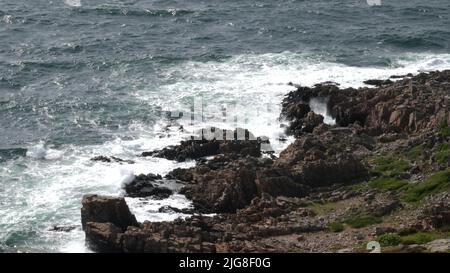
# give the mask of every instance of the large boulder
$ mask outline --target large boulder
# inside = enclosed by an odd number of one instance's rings
[[[130,211],[128,206],[125,201],[123,197],[114,197],[94,195],[85,195],[82,200],[81,217],[82,225],[84,230],[86,231],[87,223],[91,222],[102,223],[110,223],[114,225],[118,228],[122,230],[126,230],[128,226],[137,226],[138,223],[134,215]]]

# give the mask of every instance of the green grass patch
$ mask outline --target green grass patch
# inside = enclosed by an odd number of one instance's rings
[[[439,233],[431,233],[419,232],[414,234],[401,237],[401,242],[406,245],[417,244],[425,244],[432,241],[443,238],[444,235]]]
[[[424,150],[424,147],[421,145],[417,146],[416,146],[405,152],[405,155],[408,159],[413,160],[417,160],[422,154]]]
[[[440,163],[445,163],[450,155],[450,143],[444,143],[438,147],[436,153],[435,152],[436,160]]]
[[[345,201],[341,201],[333,203],[313,203],[308,206],[309,207],[317,214],[319,215],[328,213],[339,209],[343,209],[349,206],[348,205]]]
[[[394,176],[406,171],[410,169],[410,165],[409,162],[399,157],[391,155],[377,158],[375,162],[376,167],[374,169],[376,172],[381,173],[386,176]]]
[[[372,188],[387,190],[397,190],[402,188],[409,184],[407,183],[409,182],[393,177],[389,177],[383,176],[369,182],[369,187]]]
[[[335,222],[330,224],[329,225],[328,227],[331,232],[333,232],[337,233],[342,232],[345,228],[343,224],[339,222]]]
[[[440,239],[447,238],[450,236],[450,232],[445,232],[438,230],[439,231],[427,232],[418,232],[416,231],[412,233],[389,233],[378,236],[376,240],[379,242],[382,247],[392,246],[396,246],[400,244],[407,245],[417,244],[420,245],[424,244]]]
[[[393,233],[386,233],[388,234],[384,234],[378,237],[377,240],[380,244],[382,247],[391,246],[396,246],[402,243],[402,239],[400,235]]]
[[[429,178],[425,181],[421,183],[418,183],[414,185],[409,185],[402,199],[407,202],[417,202],[430,195],[436,193],[446,190],[450,189],[450,169],[436,173]]]
[[[448,121],[443,121],[439,126],[439,132],[442,136],[446,137],[450,136],[450,127],[447,122]]]
[[[356,216],[358,217],[349,218],[344,222],[353,228],[361,228],[372,225],[377,224],[382,222],[382,219],[377,217],[371,216]]]

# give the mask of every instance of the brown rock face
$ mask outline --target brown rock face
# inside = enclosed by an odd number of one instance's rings
[[[318,85],[312,88],[304,87],[299,87],[297,91],[292,92],[284,99],[282,115],[292,122],[289,133],[296,135],[302,135],[303,129],[307,124],[303,104],[307,103],[313,98],[327,98],[330,111],[340,127],[356,123],[362,126],[364,131],[373,135],[379,135],[383,133],[414,133],[435,130],[440,123],[445,120],[449,121],[450,107],[448,98],[450,94],[450,71],[443,71],[427,74],[423,73],[412,78],[403,80],[376,88],[342,89],[332,85]]]
[[[255,175],[251,170],[241,169],[237,170],[229,170],[211,171],[203,175],[196,176],[194,182],[188,185],[183,192],[188,198],[192,199],[196,207],[203,211],[230,212],[234,212],[235,210],[246,206],[256,194]]]
[[[115,224],[109,223],[88,222],[84,225],[86,237],[86,243],[95,251],[111,253],[112,252],[120,252],[121,250],[120,241],[118,240],[118,236],[123,230],[119,228],[114,225]]]
[[[300,183],[295,182],[294,178],[291,172],[284,169],[271,168],[269,169],[265,169],[257,172],[256,181],[256,185],[259,195],[265,193],[275,197],[279,196],[294,197],[301,197],[306,195],[309,191],[309,187],[304,185]]]
[[[111,223],[116,227],[122,230],[126,230],[128,226],[134,226],[138,225],[135,217],[130,211],[123,197],[113,197],[93,195],[85,195],[82,200],[81,219],[83,228],[85,231],[87,227],[87,223],[91,222],[104,223]]]
[[[289,252],[288,247],[274,248],[269,248],[257,241],[272,236],[279,236],[299,232],[318,231],[323,230],[327,227],[323,222],[315,219],[312,213],[303,208],[296,210],[295,200],[284,199],[279,201],[268,196],[261,198],[256,198],[252,200],[249,206],[232,214],[224,214],[211,217],[194,216],[184,220],[178,219],[172,222],[144,222],[138,227],[130,226],[124,231],[110,223],[100,223],[88,222],[85,229],[87,241],[93,249],[103,252],[136,252],[157,253],[242,252]]]
[[[322,134],[305,135],[300,137],[284,151],[280,155],[279,159],[275,161],[275,166],[290,170],[293,174],[294,180],[298,183],[312,187],[324,186],[334,184],[348,184],[354,182],[360,182],[368,177],[368,171],[360,159],[359,155],[367,153],[372,148],[371,140],[363,136],[352,134],[351,131],[327,131]]]

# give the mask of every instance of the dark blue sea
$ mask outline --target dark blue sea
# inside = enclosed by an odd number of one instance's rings
[[[337,82],[343,87],[360,87],[366,79],[384,79],[391,76],[450,68],[450,1],[446,0],[247,0],[167,0],[0,0],[0,249],[7,251],[66,252],[85,252],[84,237],[80,224],[81,196],[87,193],[122,195],[121,185],[141,173],[165,174],[174,168],[194,166],[194,162],[178,163],[161,159],[135,157],[139,153],[177,143],[196,129],[211,125],[223,128],[246,127],[255,134],[270,137],[274,151],[281,151],[288,143],[278,143],[278,135],[283,134],[278,117],[280,103],[284,95],[292,89],[289,82],[308,86],[327,81]],[[159,213],[158,209],[165,205],[183,208],[192,205],[183,195],[176,194],[162,201],[126,198],[138,220],[162,221],[187,216],[182,214]],[[88,160],[96,155],[106,155],[135,160],[136,164],[101,163]],[[190,115],[194,105],[202,105],[203,116]],[[68,227],[69,232],[52,232],[53,226]],[[225,119],[218,114],[225,108],[233,118]],[[179,185],[167,185],[176,189]]]

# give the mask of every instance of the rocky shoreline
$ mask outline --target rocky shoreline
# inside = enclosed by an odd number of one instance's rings
[[[180,161],[190,159],[197,160],[197,165],[189,169],[176,169],[164,177],[153,174],[141,175],[125,187],[126,195],[133,197],[165,198],[173,192],[156,184],[157,180],[175,180],[183,185],[181,192],[194,203],[193,216],[171,222],[150,222],[138,223],[128,208],[123,198],[90,195],[83,197],[82,220],[87,242],[92,249],[103,252],[368,252],[366,245],[371,241],[379,241],[383,252],[450,252],[450,70],[413,76],[409,75],[396,81],[372,81],[376,88],[342,89],[331,83],[320,84],[311,88],[299,86],[284,98],[281,116],[289,122],[286,133],[295,136],[295,141],[276,157],[261,153],[261,144],[269,144],[267,139],[254,137],[247,130],[243,140],[222,140],[217,134],[201,140],[187,140],[176,146],[144,153],[140,156],[151,156]],[[310,103],[313,98],[327,103],[328,112],[335,121],[335,125],[324,124],[324,117],[312,111]],[[129,163],[113,157],[96,157],[99,161]],[[205,213],[216,213],[211,217],[201,215]],[[224,132],[237,136],[237,131]]]

